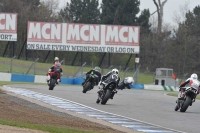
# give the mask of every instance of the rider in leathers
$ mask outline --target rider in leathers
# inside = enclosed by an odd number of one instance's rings
[[[117,90],[115,90],[119,87],[118,86],[120,79],[119,74],[118,76],[119,72],[118,69],[114,68],[116,69],[111,69],[113,70],[107,73],[107,74],[102,76],[99,87],[100,90],[96,93],[99,93],[100,92],[102,87],[104,87],[100,84],[103,82],[111,75],[114,74],[118,75],[117,86],[113,91],[113,92],[110,98],[113,99],[113,98],[115,94],[116,92],[117,94]]]
[[[185,81],[180,84],[179,89],[180,87],[179,91],[178,98],[177,102],[185,96],[183,95],[185,90],[185,88],[184,87],[189,84],[191,86],[196,85],[197,87],[198,85],[200,89],[200,82],[199,82],[197,74],[193,73],[190,78],[189,78]],[[197,91],[198,91],[197,94],[198,96],[199,92],[199,88]],[[196,96],[193,100],[194,103],[195,101]]]
[[[100,81],[101,77],[101,74],[100,67],[98,67],[96,66],[95,68],[86,73],[86,78],[82,84],[83,86],[87,80],[88,79],[90,74],[95,74],[97,76],[99,77],[96,77],[95,81],[96,79],[96,85],[98,85]],[[92,87],[92,89],[93,89],[93,88]]]

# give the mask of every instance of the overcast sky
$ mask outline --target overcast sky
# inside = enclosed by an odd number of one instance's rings
[[[189,7],[189,10],[192,10],[195,6],[200,5],[200,0],[168,0],[164,7],[164,16],[163,18],[165,23],[171,23],[173,26],[175,23],[173,19],[175,11],[178,13],[180,13],[180,6],[183,5],[181,6],[185,5],[186,2]],[[152,13],[155,11],[156,11],[156,7],[153,2],[153,0],[140,0],[140,10],[147,9],[149,9],[151,14]],[[70,2],[70,0],[59,0],[60,4],[59,2],[59,7],[61,8],[65,6],[66,4],[66,2]],[[165,1],[163,0],[162,0],[160,1]],[[100,1],[102,0],[98,0]]]

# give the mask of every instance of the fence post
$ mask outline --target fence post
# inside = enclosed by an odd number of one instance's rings
[[[10,65],[10,73],[12,73],[12,63],[13,59],[17,56],[13,56],[15,57],[11,58]]]
[[[37,58],[34,63],[34,75],[36,75],[36,69],[35,65],[36,63],[39,59],[40,58]]]
[[[33,65],[34,65],[34,76],[35,74],[35,64],[39,59],[38,57],[31,65],[28,70],[26,74],[28,74]]]
[[[83,68],[86,64],[86,62],[81,65],[83,66],[80,66],[78,70],[73,77],[77,76],[76,75],[80,70],[81,69],[82,69],[81,78],[83,75]]]
[[[126,77],[126,73],[129,69],[129,67],[125,69],[124,74],[124,79]]]

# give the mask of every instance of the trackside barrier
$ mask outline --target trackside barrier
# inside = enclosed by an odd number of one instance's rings
[[[0,73],[0,81],[11,81],[11,75],[13,74],[7,73]]]
[[[27,82],[42,83],[46,83],[46,80],[47,76],[34,75],[18,74],[2,73],[0,73],[0,81],[4,81],[19,82]],[[134,84],[130,87],[133,89],[138,89],[153,90],[157,90],[174,91],[178,91],[178,87],[175,88],[174,86],[169,86],[153,85],[138,84]],[[77,85],[81,85],[81,83],[85,80],[82,78],[66,78],[62,77],[61,80],[62,81],[58,84],[66,84]]]
[[[172,91],[177,91],[180,89],[178,87],[170,86],[154,85],[144,85],[144,89],[147,90],[159,90]]]

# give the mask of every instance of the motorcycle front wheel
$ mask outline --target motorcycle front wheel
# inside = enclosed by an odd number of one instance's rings
[[[101,104],[105,105],[110,97],[111,97],[111,90],[107,89],[106,93],[101,102]]]
[[[188,95],[186,98],[186,99],[183,104],[180,110],[180,112],[185,112],[190,104],[191,104],[192,100]]]
[[[89,83],[88,81],[84,87],[83,86],[83,91],[81,92],[85,93],[90,89],[91,85],[90,81]]]
[[[49,90],[53,90],[55,86],[56,80],[54,79],[50,79]]]

